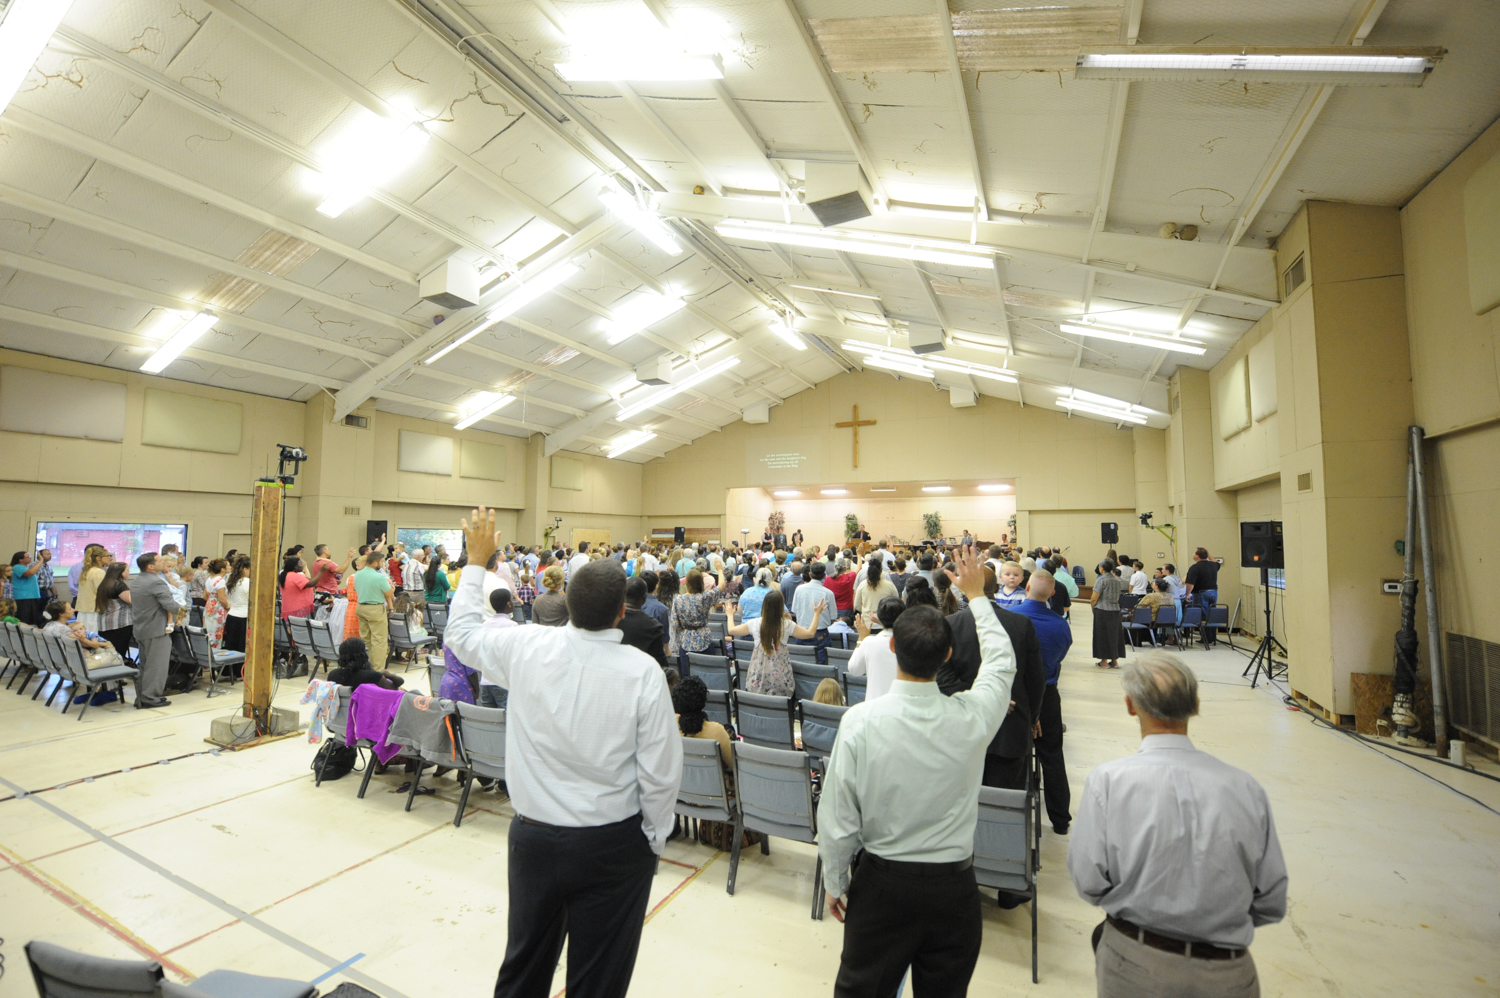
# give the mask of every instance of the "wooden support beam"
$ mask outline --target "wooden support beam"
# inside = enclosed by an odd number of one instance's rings
[[[249,618],[247,622],[246,659],[243,668],[244,714],[256,720],[257,734],[270,735],[270,709],[273,680],[272,666],[276,592],[285,488],[280,482],[256,482],[253,495],[250,556],[251,560]]]

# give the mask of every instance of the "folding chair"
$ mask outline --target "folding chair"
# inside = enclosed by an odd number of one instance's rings
[[[814,844],[817,838],[816,805],[813,788],[811,759],[805,752],[763,747],[743,741],[735,745],[737,799],[743,816],[744,828],[762,833]],[[823,869],[820,855],[816,863],[813,888],[812,919],[822,920],[824,908]],[[763,838],[762,853],[769,854],[769,842]]]
[[[429,682],[429,695],[437,696],[447,670],[446,662],[438,656],[428,655],[427,671]]]
[[[74,951],[40,940],[33,940],[24,947],[38,994],[44,998],[87,995],[96,998],[129,998],[133,996],[172,998],[235,998],[252,995],[262,998],[312,998],[318,993],[315,986],[304,981],[258,976],[230,970],[214,970],[196,979],[191,986],[181,986],[164,979],[162,967],[156,960],[127,960],[98,957]]]
[[[1203,611],[1201,607],[1193,606],[1184,609],[1179,629],[1179,640],[1183,647],[1190,645],[1199,638],[1200,632],[1203,625]]]
[[[63,691],[64,687],[73,685],[72,672],[62,645],[63,638],[44,634],[40,638],[41,647],[48,660],[47,670],[55,679],[53,689],[44,705],[49,707],[58,694]],[[37,692],[42,691],[40,686]],[[66,710],[66,699],[64,709]]]
[[[757,694],[736,690],[732,696],[739,735],[745,742],[762,747],[791,750],[796,748],[793,723],[793,698]]]
[[[711,614],[707,626],[713,643],[711,647],[715,649],[715,654],[728,655],[730,651],[726,629],[727,625],[724,619],[716,621],[711,618],[715,615]],[[722,617],[725,615],[717,615]]]
[[[245,661],[245,653],[234,651],[215,651],[211,646],[204,628],[188,626],[185,630],[187,641],[196,665],[201,670],[206,668],[209,672],[211,681],[206,697],[213,697],[228,692],[218,687],[218,679],[232,665],[242,665]]]
[[[1120,596],[1119,601],[1122,615],[1126,617],[1131,616],[1142,597],[1138,595],[1126,593]]]
[[[467,804],[473,779],[477,776],[504,782],[506,773],[505,763],[506,743],[506,711],[502,708],[487,708],[460,702],[456,704],[459,721],[458,731],[460,764],[457,768],[464,774],[463,788],[453,822],[455,827],[459,827]]]
[[[1218,604],[1208,608],[1206,619],[1202,628],[1206,636],[1210,632],[1222,632],[1231,648],[1235,648],[1232,638],[1232,630],[1229,620],[1229,611],[1227,606],[1223,604]]]
[[[682,740],[683,752],[683,766],[675,814],[689,819],[715,821],[733,825],[733,836],[726,890],[732,897],[743,836],[743,815],[728,787],[719,743],[713,738],[693,738],[684,736]]]
[[[447,604],[430,604],[426,605],[425,620],[429,633],[437,637],[440,642],[447,625],[449,610]]]
[[[1168,636],[1177,637],[1178,630],[1177,610],[1175,606],[1163,606],[1157,609],[1156,620],[1152,622],[1151,628],[1154,643],[1163,644]],[[1180,637],[1177,642],[1180,646]],[[1161,640],[1157,641],[1158,636]]]
[[[807,661],[816,662],[816,646],[800,644],[793,640],[787,647],[794,664],[797,659],[802,659]]]
[[[137,682],[140,670],[129,665],[107,666],[91,670],[83,646],[77,642],[71,642],[64,646],[64,652],[68,656],[75,682],[75,692],[81,688],[84,693],[84,701],[77,719],[81,721],[88,708],[95,693],[106,687],[112,682],[116,683],[116,692],[120,702],[124,703],[124,682],[127,678]]]
[[[297,652],[296,647],[292,641],[289,626],[286,619],[278,617],[273,622],[273,672],[276,662],[284,663],[283,675],[288,676],[292,675],[295,671],[293,659]]]
[[[728,728],[732,728],[732,713],[730,699],[730,691],[722,691],[710,689],[707,693],[707,698],[704,710],[708,720],[715,721]]]
[[[339,663],[339,642],[334,639],[330,626],[326,621],[308,619],[305,628],[305,633],[311,644],[311,653],[309,657],[312,661],[308,678],[315,678],[320,664],[327,674]]]
[[[814,662],[793,656],[791,660],[791,665],[794,683],[794,698],[801,700],[812,700],[821,681],[829,678],[839,681],[839,670],[833,665],[819,665]]]
[[[1157,645],[1152,628],[1151,608],[1138,606],[1133,608],[1130,616],[1123,626],[1127,637],[1131,639],[1132,646],[1141,647],[1135,640],[1136,635],[1144,634],[1151,639],[1153,646]]]
[[[20,671],[24,667],[23,654],[16,643],[16,639],[11,630],[14,625],[6,624],[0,624],[0,658],[4,658],[8,664],[4,667],[7,672],[14,666],[10,682],[12,684]]]
[[[798,703],[797,708],[803,749],[813,760],[816,767],[821,771],[832,751],[842,717],[849,708],[845,706],[822,704],[810,699],[804,699]]]
[[[722,655],[687,652],[688,673],[701,679],[708,689],[727,692],[734,689],[733,672],[730,660]]]
[[[34,628],[22,626],[19,630],[19,637],[30,673],[17,690],[17,695],[23,693],[31,678],[51,674],[51,659],[41,645],[42,633]],[[34,701],[47,682],[43,678],[32,698]]]
[[[752,626],[752,636],[735,637],[732,642],[732,646],[735,660],[748,663],[753,653],[756,639],[757,629]]]
[[[846,706],[851,706],[865,701],[867,690],[867,676],[850,674],[846,672],[843,676]]]
[[[1032,980],[1037,984],[1037,887],[1034,854],[1032,794],[1025,791],[980,787],[973,862],[977,884],[1025,897],[1030,903],[1032,927]]]
[[[330,735],[343,745],[350,745],[347,730],[350,707],[350,699],[354,689],[346,686],[338,686],[339,707],[334,716],[327,724]],[[315,787],[320,787],[327,761],[325,756],[323,761],[315,771]],[[353,745],[356,749],[362,747],[373,747],[369,741],[359,741]],[[366,763],[367,766],[374,766],[373,754]]]
[[[309,679],[315,676],[317,655],[313,645],[313,641],[308,625],[312,622],[310,617],[292,617],[290,618],[279,618],[284,622],[294,652],[301,655],[309,664]],[[353,606],[351,605],[348,612],[352,612]]]
[[[412,638],[405,613],[388,613],[388,632],[389,638],[386,662],[375,667],[383,668],[390,662],[391,658],[402,652],[413,652],[412,661],[415,661],[416,653],[430,645],[436,643],[438,639],[431,634],[420,638]],[[407,662],[408,672],[412,662]]]
[[[520,604],[513,604],[511,614],[512,619],[519,625],[523,625],[528,622],[524,612]]]
[[[847,670],[848,663],[852,656],[853,648],[843,648],[830,645],[826,650],[827,664],[836,668],[841,677]]]

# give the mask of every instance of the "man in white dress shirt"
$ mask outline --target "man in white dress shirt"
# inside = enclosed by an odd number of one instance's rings
[[[566,581],[570,583],[574,575],[578,570],[590,563],[589,550],[589,541],[584,541],[579,544],[577,551],[568,561],[566,565]]]
[[[854,706],[844,715],[829,762],[818,814],[819,848],[834,916],[846,924],[835,998],[894,995],[910,965],[915,996],[965,995],[980,951],[982,920],[972,856],[985,754],[1007,711],[1016,658],[1009,636],[985,598],[983,569],[972,547],[960,547],[953,553],[959,570],[954,584],[970,598],[982,660],[972,688],[945,698],[934,677],[953,651],[950,624],[933,606],[905,608],[892,627],[898,671],[887,695]],[[850,864],[862,852],[851,883]]]
[[[1266,793],[1251,775],[1196,749],[1187,736],[1188,719],[1198,713],[1197,683],[1192,671],[1171,654],[1149,653],[1128,666],[1121,676],[1128,713],[1139,718],[1142,742],[1137,754],[1098,765],[1087,778],[1068,854],[1068,868],[1080,896],[1104,909],[1107,920],[1095,929],[1097,992],[1100,998],[1206,998],[1260,995],[1256,967],[1248,951],[1256,926],[1279,922],[1286,914],[1288,878]]]
[[[508,833],[508,942],[495,990],[496,998],[546,998],[566,936],[568,943],[567,993],[574,998],[622,998],[632,975],[656,862],[671,831],[682,766],[682,749],[670,697],[657,662],[637,648],[621,644],[626,576],[618,563],[605,559],[576,568],[567,591],[569,623],[561,627],[485,628],[482,606],[483,568],[498,545],[494,512],[481,507],[463,524],[470,561],[461,574],[444,639],[458,658],[508,691],[506,750],[507,785],[516,814]]]

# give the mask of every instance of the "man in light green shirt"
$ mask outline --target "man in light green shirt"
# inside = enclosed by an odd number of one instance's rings
[[[383,669],[388,657],[388,612],[392,606],[392,582],[380,569],[383,559],[378,550],[373,550],[365,557],[364,566],[354,575],[354,586],[357,603],[355,611],[359,621],[359,636],[365,642],[373,669]]]
[[[985,751],[1006,715],[1016,660],[1009,636],[985,600],[983,567],[972,547],[959,547],[954,554],[959,572],[952,580],[969,598],[983,661],[972,689],[945,698],[934,681],[939,665],[951,656],[952,638],[948,623],[935,608],[918,606],[904,610],[892,627],[898,675],[886,696],[854,706],[843,718],[828,767],[819,808],[819,848],[834,916],[847,924],[834,998],[894,994],[910,965],[914,994],[964,994],[978,959],[982,932],[980,898],[971,864]],[[862,848],[858,869],[851,883],[848,866]]]

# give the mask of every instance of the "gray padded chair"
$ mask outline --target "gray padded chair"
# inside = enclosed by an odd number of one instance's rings
[[[83,646],[77,642],[69,642],[63,649],[67,655],[75,683],[75,692],[81,690],[85,697],[77,719],[81,721],[89,706],[94,694],[112,682],[116,684],[116,693],[121,703],[125,703],[124,683],[127,678],[135,682],[139,677],[139,669],[126,664],[107,666],[90,670]]]
[[[799,701],[798,710],[803,748],[820,768],[831,754],[841,720],[849,708],[845,706],[822,704],[810,699]]]
[[[447,670],[446,662],[438,656],[429,655],[428,659],[427,670],[429,682],[429,695],[437,696]]]
[[[720,822],[733,825],[733,838],[727,882],[727,893],[733,894],[743,835],[743,818],[727,783],[719,742],[711,738],[692,738],[684,736],[682,742],[684,755],[682,773],[675,814],[687,818]]]
[[[309,661],[309,679],[313,678],[315,671],[315,664],[316,654],[308,627],[311,617],[292,617],[290,618],[280,618],[285,624],[294,650]]]
[[[798,659],[808,661],[815,662],[816,658],[816,645],[805,645],[792,641],[787,647],[794,664]]]
[[[836,667],[841,676],[847,669],[847,665],[853,653],[853,648],[842,648],[830,645],[826,650],[827,660],[828,665]]]
[[[793,721],[793,698],[757,694],[736,690],[732,697],[739,736],[748,743],[763,747],[789,750],[796,748]]]
[[[866,698],[868,677],[864,675],[854,675],[846,673],[843,676],[846,706],[851,706],[864,702]]]
[[[746,829],[808,843],[816,844],[816,801],[814,797],[810,759],[804,752],[762,747],[740,741],[736,746],[736,793]],[[813,889],[812,919],[822,920],[824,908],[823,870],[820,856],[816,862]],[[762,853],[769,853],[768,840],[762,839]]]
[[[64,639],[54,636],[43,634],[40,638],[41,647],[48,660],[47,670],[56,680],[45,704],[49,708],[54,700],[66,687],[72,687],[74,683],[71,667],[61,643]],[[71,690],[66,694],[64,702],[64,711],[72,695]]]
[[[1032,927],[1032,980],[1037,984],[1037,888],[1034,855],[1035,842],[1032,830],[1034,809],[1028,792],[980,786],[973,863],[977,884],[1028,898],[1030,903]]]
[[[225,970],[214,971],[198,978],[190,988],[165,981],[160,963],[150,960],[123,960],[104,958],[76,952],[38,939],[26,944],[25,950],[40,998],[123,998],[134,995],[177,998],[315,998],[318,989],[306,982],[277,978],[263,977]]]
[[[7,624],[4,627],[11,650],[18,664],[6,688],[10,688],[17,678],[21,678],[21,683],[15,694],[20,695],[38,670],[38,666],[34,660],[36,653],[33,643],[25,638],[25,632],[33,630],[25,625]]]
[[[22,693],[32,678],[39,678],[39,684],[31,699],[34,700],[46,683],[45,677],[51,673],[51,661],[42,644],[42,633],[31,627],[21,627],[19,635],[20,642],[24,650],[30,673],[17,691],[18,695]]]
[[[840,678],[839,669],[833,665],[820,665],[809,659],[804,659],[794,655],[790,660],[794,683],[794,697],[799,700],[812,700],[821,681],[830,678],[837,682]]]
[[[722,655],[687,652],[689,675],[696,676],[701,679],[709,690],[728,692],[734,688],[731,661]]]
[[[288,979],[264,977],[228,970],[214,970],[197,979],[190,985],[180,985],[164,980],[161,986],[162,998],[314,998],[318,993],[317,988],[305,982]]]
[[[339,743],[346,745],[350,744],[347,733],[348,718],[350,709],[350,698],[354,689],[346,686],[340,686],[338,690],[339,696],[339,707],[334,716],[328,723],[327,727],[333,737],[337,739]],[[315,787],[320,786],[324,771],[323,765],[315,771]],[[362,746],[367,747],[371,744],[367,741],[357,743],[357,747]],[[365,765],[372,765],[369,761]]]
[[[418,638],[413,638],[410,631],[406,614],[394,612],[388,614],[388,650],[386,662],[374,666],[378,669],[383,669],[396,654],[403,652],[412,651],[412,661],[416,661],[417,653],[440,640],[436,636],[431,634]],[[412,662],[407,662],[408,671]]]
[[[453,822],[455,827],[460,826],[475,776],[504,782],[505,778],[506,711],[502,708],[489,708],[460,702],[456,704],[459,720],[458,737],[461,744],[459,752],[461,763],[457,768],[464,774],[463,788]]]
[[[308,657],[313,660],[310,666],[309,678],[316,678],[319,666],[325,668],[325,674],[337,666],[339,661],[339,641],[335,640],[328,622],[306,618],[305,633],[312,647]]]
[[[732,641],[734,656],[737,661],[745,663],[746,669],[753,654],[756,637],[752,636],[735,637]],[[758,632],[756,628],[752,627],[753,634]]]
[[[231,666],[244,664],[246,656],[244,652],[232,651],[217,651],[212,648],[204,628],[188,626],[185,630],[187,641],[195,663],[200,670],[208,669],[211,679],[210,687],[206,694],[210,698],[228,692],[218,686],[219,680]]]
[[[732,714],[729,691],[708,690],[704,709],[708,720],[714,721],[728,728],[731,726]]]

